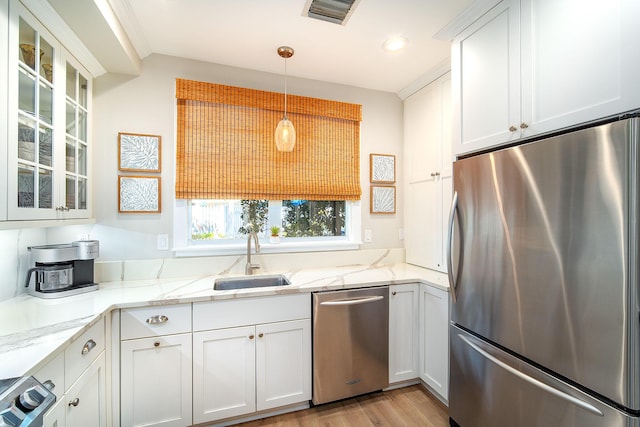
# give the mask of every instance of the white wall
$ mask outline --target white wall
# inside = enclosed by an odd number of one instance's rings
[[[139,77],[111,74],[98,77],[94,82],[93,151],[93,180],[95,224],[33,229],[0,230],[0,276],[4,278],[0,285],[0,301],[22,294],[27,270],[30,266],[27,246],[66,243],[79,239],[82,233],[100,241],[99,263],[106,263],[97,269],[104,277],[105,268],[116,271],[113,261],[153,260],[174,257],[171,251],[156,251],[157,234],[169,234],[172,243],[173,222],[175,83],[176,77],[271,91],[283,91],[284,76],[165,56],[153,55],[143,61],[143,72]],[[403,243],[399,238],[399,231],[403,226],[403,189],[397,181],[396,215],[369,215],[369,153],[395,154],[397,161],[397,177],[402,176],[403,161],[402,138],[402,101],[394,94],[291,77],[295,72],[295,63],[289,62],[288,92],[292,94],[329,99],[363,105],[363,120],[361,124],[361,145],[362,229],[372,229],[373,241],[362,245],[361,250],[315,257],[311,253],[306,257],[319,266],[337,259],[349,263],[381,258],[393,262],[404,259],[404,250],[378,251],[382,249],[403,249]],[[157,134],[162,135],[162,214],[118,214],[117,209],[117,133],[122,132]],[[275,265],[297,258],[291,254],[265,256],[261,262]]]
[[[97,223],[88,229],[92,238],[100,240],[101,260],[146,259],[172,257],[171,252],[156,250],[156,234],[168,234],[172,245],[173,220],[175,108],[175,78],[182,78],[270,91],[282,91],[285,76],[160,55],[152,55],[144,60],[142,74],[136,77],[110,74],[97,78],[94,83],[93,155],[94,165],[94,215]],[[361,147],[362,229],[372,229],[373,241],[363,245],[361,249],[402,248],[404,243],[399,239],[399,230],[403,225],[402,220],[403,192],[399,182],[397,186],[397,213],[393,215],[370,215],[369,210],[369,153],[395,154],[397,161],[397,176],[401,176],[402,160],[402,100],[394,94],[291,77],[295,74],[295,63],[289,62],[288,92],[297,95],[329,99],[363,105],[363,120],[361,124]],[[162,136],[162,214],[118,214],[117,209],[117,132],[156,134]]]

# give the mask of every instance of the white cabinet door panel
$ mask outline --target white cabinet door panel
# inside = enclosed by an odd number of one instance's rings
[[[389,313],[389,384],[418,378],[418,328],[418,305],[419,283],[390,286]]]
[[[494,8],[457,37],[452,46],[452,78],[454,83],[452,95],[454,106],[454,150],[456,154],[472,151],[505,142],[512,138],[519,136],[520,112],[520,76],[519,9],[516,2],[504,2]]]
[[[145,426],[150,425],[168,427],[191,425],[191,333],[121,341],[121,418],[123,426]]]
[[[255,326],[249,326],[197,332],[193,334],[193,385],[194,389],[193,410],[193,423],[199,423],[247,414],[256,411],[255,380]]]
[[[636,17],[640,16],[640,3],[634,0],[611,0],[606,2],[571,0],[522,0],[522,97],[523,119],[529,126],[524,135],[541,133],[593,120],[640,107],[640,87],[637,76],[640,71],[640,60],[637,51],[637,42],[640,38]]]
[[[420,300],[420,326],[421,332],[420,337],[421,341],[420,358],[420,378],[446,401],[448,401],[449,359],[448,331],[449,323],[449,297],[448,292],[421,283]]]
[[[66,427],[106,427],[106,401],[107,403],[105,376],[105,355],[104,351],[87,369],[69,389],[65,396],[66,418]]]
[[[310,400],[311,396],[311,319],[256,325],[257,340],[256,345],[256,385],[257,407],[258,411]]]

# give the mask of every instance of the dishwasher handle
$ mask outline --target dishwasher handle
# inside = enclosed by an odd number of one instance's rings
[[[384,296],[373,296],[371,297],[352,299],[333,300],[329,301],[321,302],[320,305],[327,306],[344,306],[360,304],[378,301],[384,299]]]

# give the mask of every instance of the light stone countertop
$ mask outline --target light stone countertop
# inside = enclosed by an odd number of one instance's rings
[[[291,282],[291,286],[219,291],[213,291],[214,278],[221,276],[210,276],[173,279],[161,279],[102,282],[98,291],[56,299],[45,299],[24,295],[0,303],[0,367],[0,379],[33,374],[53,358],[56,353],[76,338],[87,328],[114,309],[120,308],[161,305],[298,293],[345,289],[381,285],[412,283],[425,283],[444,290],[448,290],[447,276],[441,273],[403,263],[386,265],[359,265],[331,268],[303,269],[294,271],[266,271],[256,275],[284,274]],[[240,275],[227,275],[224,277],[240,277]]]

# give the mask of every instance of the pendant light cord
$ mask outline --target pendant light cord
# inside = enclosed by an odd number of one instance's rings
[[[287,59],[285,58],[285,90],[284,109],[284,118],[287,119]]]

